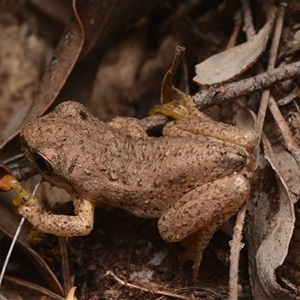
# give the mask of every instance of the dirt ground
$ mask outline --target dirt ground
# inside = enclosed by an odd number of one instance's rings
[[[229,243],[230,238],[221,232],[217,232],[205,252],[199,278],[193,280],[191,272],[191,264],[179,265],[178,258],[184,248],[178,243],[172,244],[164,242],[158,233],[156,220],[143,219],[137,218],[122,210],[100,207],[96,211],[96,223],[92,234],[86,237],[74,238],[70,241],[70,254],[71,272],[75,274],[76,279],[75,283],[82,298],[80,299],[99,299],[99,294],[108,299],[160,299],[154,291],[165,291],[177,294],[184,288],[184,295],[196,294],[198,299],[225,299],[228,291],[228,263],[225,258],[229,255]],[[241,271],[240,275],[241,291],[238,299],[251,299],[251,294],[247,272],[247,258],[246,249],[242,252],[241,265]],[[102,276],[109,270],[120,278],[141,287],[149,289],[149,292],[144,292],[136,288],[130,288],[122,286],[113,278],[109,276],[102,280]]]

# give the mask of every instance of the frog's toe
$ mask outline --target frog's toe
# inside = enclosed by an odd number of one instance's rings
[[[194,278],[198,277],[199,275],[199,268],[202,260],[203,254],[203,253],[209,242],[213,234],[207,230],[205,228],[204,230],[200,230],[197,232],[189,236],[181,242],[182,245],[186,247],[186,248],[183,253],[179,256],[179,261],[182,265],[183,264],[188,261],[193,261],[194,263],[192,267],[192,273]]]

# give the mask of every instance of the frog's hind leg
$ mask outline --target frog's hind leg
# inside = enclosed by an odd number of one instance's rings
[[[246,149],[250,149],[256,145],[259,139],[257,134],[253,131],[240,128],[227,124],[210,120],[198,118],[192,118],[182,120],[170,122],[165,125],[163,129],[163,135],[168,136],[179,136],[202,137],[213,138],[220,141],[228,142]]]
[[[171,242],[181,241],[187,237],[195,233],[197,239],[191,246],[183,256],[183,260],[192,258],[195,262],[193,267],[194,271],[194,275],[197,275],[203,252],[210,240],[214,232],[224,224],[229,218],[235,214],[248,198],[250,193],[250,184],[246,177],[238,174],[234,174],[203,185],[194,189],[185,195],[166,211],[159,220],[158,225],[159,231],[161,235],[166,241]]]

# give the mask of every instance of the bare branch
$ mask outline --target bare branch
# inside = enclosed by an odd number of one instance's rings
[[[259,90],[265,89],[271,87],[277,83],[288,79],[292,79],[300,75],[300,61],[295,63],[289,64],[255,76],[250,78],[231,83],[224,84],[219,86],[213,86],[206,90],[195,94],[193,98],[198,108],[198,109],[202,110],[212,106],[221,104],[223,101],[253,92]]]
[[[270,51],[270,55],[267,70],[269,71],[273,70],[275,65],[278,49],[280,39],[282,31],[284,17],[285,11],[285,6],[281,5],[278,13],[276,22],[275,27],[272,43]],[[267,108],[270,95],[270,89],[265,89],[261,97],[260,107],[258,113],[256,122],[255,127],[255,129],[259,136],[261,136],[263,128],[264,120]]]

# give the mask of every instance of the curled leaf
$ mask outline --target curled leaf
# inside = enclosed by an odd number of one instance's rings
[[[273,27],[276,14],[276,9],[273,7],[269,7],[268,12],[267,21],[263,28],[247,42],[226,50],[210,57],[196,66],[196,75],[193,79],[198,85],[211,85],[227,81],[230,79],[234,78],[242,73],[252,66],[258,59],[264,51]]]

